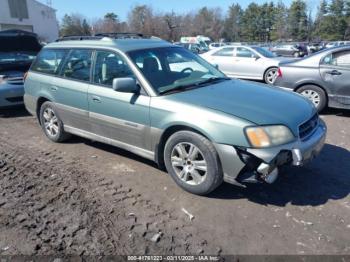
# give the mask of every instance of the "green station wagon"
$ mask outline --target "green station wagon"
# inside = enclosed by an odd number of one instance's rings
[[[283,165],[302,165],[317,155],[323,147],[326,135],[326,124],[320,119],[314,106],[302,96],[262,84],[227,78],[224,74],[201,58],[187,50],[156,38],[124,34],[103,34],[95,37],[80,37],[65,39],[46,45],[39,54],[28,73],[25,83],[25,95],[24,99],[27,110],[38,118],[40,124],[47,137],[54,142],[63,142],[72,134],[119,147],[156,162],[160,167],[164,167],[179,186],[194,194],[205,195],[217,188],[223,181],[244,187],[248,182],[274,182],[278,175],[278,168]]]

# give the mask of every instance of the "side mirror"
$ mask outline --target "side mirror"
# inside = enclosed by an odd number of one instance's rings
[[[259,60],[260,58],[260,56],[256,55],[254,55],[255,60]]]
[[[120,92],[129,93],[136,93],[139,91],[139,87],[137,84],[135,79],[130,77],[127,77],[123,78],[117,78],[113,79],[113,87],[112,85],[113,90]]]
[[[217,69],[219,69],[219,65],[217,64],[213,64],[213,66]]]

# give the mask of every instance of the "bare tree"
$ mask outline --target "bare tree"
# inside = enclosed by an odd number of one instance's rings
[[[152,9],[148,6],[144,5],[136,5],[130,12],[128,16],[128,23],[130,27],[131,30],[137,32],[149,35],[153,35],[155,31],[154,29],[153,18],[153,13]]]
[[[71,14],[69,15],[67,14],[63,17],[60,29],[60,35],[62,36],[75,35],[90,35],[91,33],[91,29],[85,17],[80,14]]]
[[[124,23],[120,23],[117,15],[113,13],[107,13],[104,17],[103,19],[100,19],[94,22],[92,27],[93,29],[93,33],[104,33],[102,32],[108,33],[119,32],[123,32],[127,31],[127,27],[125,21]]]

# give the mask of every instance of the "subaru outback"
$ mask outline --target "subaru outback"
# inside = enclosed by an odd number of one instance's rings
[[[44,133],[53,142],[63,142],[72,134],[119,147],[156,162],[160,167],[164,167],[180,187],[194,194],[205,195],[217,188],[224,181],[236,185],[245,186],[250,182],[264,182],[271,183],[276,180],[280,167],[286,165],[303,165],[317,155],[323,147],[326,135],[326,124],[320,119],[314,106],[304,97],[267,85],[227,78],[223,73],[198,56],[183,48],[156,38],[129,34],[103,34],[98,36],[88,37],[71,37],[46,45],[35,60],[26,78],[24,102],[28,111],[37,117]]]

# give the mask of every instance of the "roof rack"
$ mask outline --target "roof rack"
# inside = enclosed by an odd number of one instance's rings
[[[55,41],[57,42],[66,41],[77,40],[75,41],[88,40],[93,40],[100,39],[103,37],[89,36],[72,35],[66,35],[68,36],[63,36],[60,38]]]
[[[98,33],[94,35],[90,36],[74,35],[70,35],[64,36],[56,40],[56,42],[67,41],[73,41],[92,40],[98,40],[106,37],[114,39],[136,39],[149,38],[151,37],[138,33],[124,33],[115,32],[111,33]]]
[[[149,37],[144,35],[140,33],[121,33],[118,32],[114,33],[98,33],[94,35],[97,36],[107,37],[119,39],[132,38],[149,38]]]

